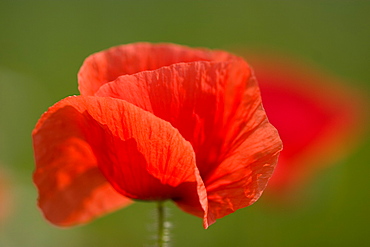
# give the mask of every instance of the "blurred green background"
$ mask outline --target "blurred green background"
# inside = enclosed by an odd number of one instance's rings
[[[85,58],[92,53],[120,44],[140,41],[159,42],[170,42],[188,45],[230,50],[234,47],[244,47],[249,50],[271,49],[298,57],[344,79],[350,86],[359,89],[369,96],[370,34],[370,1],[341,0],[303,1],[252,0],[246,1],[30,1],[0,1],[0,167],[8,176],[8,187],[12,200],[11,211],[6,219],[0,222],[0,247],[93,246],[145,246],[149,241],[148,224],[153,223],[154,203],[138,203],[94,221],[87,225],[66,229],[56,228],[45,221],[36,206],[37,193],[30,178],[34,167],[31,140],[31,132],[38,118],[49,106],[69,95],[78,94],[76,77],[79,68]],[[166,204],[171,212],[173,246],[234,246],[238,247],[277,246],[370,246],[369,226],[370,218],[369,208],[370,204],[369,192],[370,180],[369,135],[366,134],[353,154],[317,176],[305,193],[310,197],[297,208],[267,206],[262,200],[253,205],[223,218],[206,230],[202,228],[201,220],[181,211],[170,203]]]

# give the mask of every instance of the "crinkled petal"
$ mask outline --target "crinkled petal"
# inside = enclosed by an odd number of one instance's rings
[[[84,62],[78,74],[79,89],[82,95],[93,95],[99,89],[101,85],[114,80],[119,76],[127,74],[132,74],[143,71],[156,69],[173,64],[182,62],[205,61],[223,61],[228,60],[231,54],[221,51],[213,51],[205,49],[195,49],[183,46],[172,44],[133,43],[132,44],[117,46],[101,52],[96,53],[88,57]]]
[[[245,82],[250,75],[250,71],[246,63],[242,60],[235,59],[227,62],[200,62],[175,64],[152,71],[148,71],[119,77],[114,81],[103,85],[95,95],[100,96],[106,96],[123,99],[169,122],[178,129],[184,138],[192,144],[197,158],[197,164],[202,176],[210,169],[214,167],[220,154],[220,149],[225,137],[225,128],[234,112],[228,108],[234,108],[237,103],[241,101],[242,95],[239,91],[239,87],[231,88],[229,84],[237,82]],[[231,99],[228,98],[229,91],[235,91],[233,96],[238,96]]]
[[[277,131],[268,121],[261,104],[261,98],[257,84],[253,76],[241,83],[234,85],[230,84],[229,97],[235,99],[235,102],[227,107],[224,114],[226,124],[225,127],[224,141],[221,150],[219,164],[215,169],[209,171],[203,178],[206,184],[209,203],[209,211],[217,219],[233,212],[238,209],[251,205],[259,198],[274,170],[279,153],[283,147]],[[234,90],[238,88],[241,90]]]
[[[33,132],[33,142],[36,166],[33,178],[39,192],[38,204],[47,219],[54,224],[61,226],[67,226],[85,223],[99,216],[130,204],[131,200],[118,193],[103,176],[98,168],[96,158],[90,146],[84,139],[83,133],[80,129],[81,120],[73,109],[67,107],[63,110],[57,105],[50,108],[48,112],[43,115]],[[68,120],[68,124],[63,120]]]
[[[259,198],[266,186],[269,179],[272,175],[282,146],[276,130],[267,120],[262,109],[258,109],[255,115],[256,119],[251,125],[247,124],[240,132],[237,143],[225,156],[225,158],[217,168],[210,173],[205,179],[209,203],[209,211],[216,218],[220,218],[235,211],[240,208],[246,207],[252,204]]]
[[[125,101],[116,99],[100,97],[88,97],[81,96],[67,98],[56,104],[43,118],[45,122],[49,120],[50,126],[54,126],[53,132],[60,133],[58,123],[62,126],[74,125],[74,131],[64,135],[66,140],[77,138],[91,149],[97,165],[104,176],[119,193],[130,198],[145,200],[154,200],[173,199],[181,206],[187,209],[187,211],[197,215],[203,215],[205,226],[208,226],[207,205],[206,191],[195,163],[194,153],[190,143],[184,140],[177,130],[168,123],[141,109]],[[43,121],[37,125],[38,130],[34,135],[34,139],[38,136],[51,136],[50,131],[43,131]],[[53,161],[58,159],[58,155],[48,158]],[[192,197],[185,193],[191,191]]]

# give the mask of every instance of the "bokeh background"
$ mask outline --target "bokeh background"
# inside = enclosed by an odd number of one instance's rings
[[[308,64],[314,65],[344,80],[348,87],[359,90],[368,98],[370,89],[370,48],[370,1],[343,0],[299,1],[256,0],[236,1],[117,1],[26,1],[0,0],[0,169],[3,179],[1,183],[3,196],[0,200],[1,209],[7,213],[0,220],[0,247],[93,246],[144,246],[150,242],[149,225],[153,222],[154,204],[140,202],[96,220],[87,225],[65,229],[54,227],[44,220],[36,205],[37,194],[31,178],[34,167],[32,152],[31,132],[39,116],[50,106],[64,97],[78,93],[76,76],[81,63],[90,54],[116,45],[140,41],[177,43],[191,46],[233,50],[242,48],[249,51],[272,50],[298,58]],[[272,202],[266,203],[263,198],[252,206],[240,210],[218,221],[207,230],[203,229],[200,219],[184,213],[171,204],[167,203],[173,224],[172,235],[173,246],[234,246],[238,247],[259,246],[369,246],[370,199],[369,189],[370,183],[369,132],[365,131],[354,150],[347,156],[315,176],[303,192],[304,199],[298,203],[274,206]],[[365,104],[363,108],[364,114],[368,114],[369,105]]]

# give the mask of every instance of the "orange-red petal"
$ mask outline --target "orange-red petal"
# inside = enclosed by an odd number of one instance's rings
[[[141,109],[125,101],[111,98],[78,96],[66,98],[55,105],[45,114],[36,127],[34,137],[36,162],[48,167],[53,162],[63,166],[58,155],[54,150],[70,147],[63,144],[66,140],[77,139],[90,149],[95,160],[94,167],[98,167],[104,176],[117,191],[130,198],[146,200],[154,200],[173,199],[193,214],[203,214],[205,225],[208,225],[206,191],[195,164],[194,152],[190,144],[182,138],[178,131],[168,123]],[[46,146],[45,139],[53,143],[54,156],[45,154],[50,147]],[[55,178],[46,177],[41,174],[37,180],[48,180],[44,183],[55,183]],[[43,168],[39,164],[35,174],[40,174]],[[39,187],[40,191],[40,198],[43,198],[43,187]],[[191,199],[184,191],[193,193]],[[68,126],[72,131],[61,131]],[[71,172],[63,172],[68,177]],[[69,158],[74,161],[74,156]]]
[[[152,71],[147,71],[131,75],[122,76],[113,81],[102,86],[96,94],[98,96],[107,96],[122,99],[134,104],[139,107],[152,113],[158,117],[171,123],[174,127],[178,129],[184,138],[191,143],[196,153],[198,149],[208,138],[212,138],[211,134],[217,125],[217,119],[223,111],[223,90],[224,76],[218,76],[217,74],[222,72],[227,75],[227,69],[231,64],[202,62],[195,62],[186,64],[177,64]]]
[[[107,50],[93,54],[85,60],[78,74],[79,88],[81,95],[92,95],[104,84],[114,80],[119,76],[127,74],[134,74],[142,71],[153,70],[176,63],[199,61],[223,61],[228,60],[231,55],[229,53],[221,51],[213,51],[205,49],[194,49],[187,47],[174,44],[152,44],[143,42],[113,47]]]
[[[266,186],[268,181],[272,175],[280,152],[282,148],[282,144],[276,129],[268,122],[265,112],[262,107],[258,86],[252,76],[245,85],[246,87],[243,91],[243,98],[240,103],[233,110],[234,114],[231,117],[221,155],[222,159],[219,165],[207,175],[204,179],[207,189],[210,212],[216,218],[220,218],[235,211],[236,210],[251,205],[259,198]]]
[[[246,63],[240,59],[236,59],[226,62],[197,62],[176,64],[151,71],[147,71],[119,77],[114,81],[104,84],[95,95],[123,99],[139,107],[152,113],[158,117],[171,123],[193,147],[197,158],[197,164],[202,176],[215,165],[220,154],[220,149],[225,137],[225,126],[229,127],[230,117],[233,113],[232,108],[241,101],[242,95],[239,91],[245,89],[230,84],[244,83],[250,75],[250,71]],[[237,96],[230,99],[229,96]],[[230,95],[232,90],[234,95]]]
[[[113,189],[110,184],[101,173],[97,165],[97,160],[90,146],[84,139],[83,133],[80,129],[80,119],[76,118],[76,113],[73,108],[69,107],[62,108],[59,103],[48,110],[39,121],[33,132],[33,140],[36,168],[33,178],[39,192],[38,204],[46,218],[54,224],[61,226],[67,226],[85,223],[99,216],[130,204],[131,200],[123,196]]]

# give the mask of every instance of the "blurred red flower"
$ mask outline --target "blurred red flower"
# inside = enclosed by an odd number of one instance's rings
[[[272,177],[268,184],[266,192],[271,199],[275,198],[281,202],[295,197],[305,184],[319,171],[343,157],[350,151],[358,139],[358,134],[361,130],[362,118],[361,95],[342,83],[337,79],[323,73],[296,60],[290,60],[286,56],[270,55],[254,55],[248,56],[260,85],[263,103],[270,122],[276,127],[284,144],[284,149],[281,153],[278,164]]]
[[[273,171],[282,145],[276,130],[268,121],[262,107],[259,89],[248,65],[243,59],[225,52],[191,48],[170,44],[137,43],[115,47],[92,55],[86,59],[78,74],[80,96],[69,97],[58,102],[42,115],[33,132],[33,141],[36,166],[34,180],[39,192],[39,206],[48,220],[54,224],[65,226],[87,222],[93,218],[129,204],[131,199],[148,200],[160,200],[171,199],[184,211],[202,218],[205,229],[217,219],[255,202],[260,196]]]

